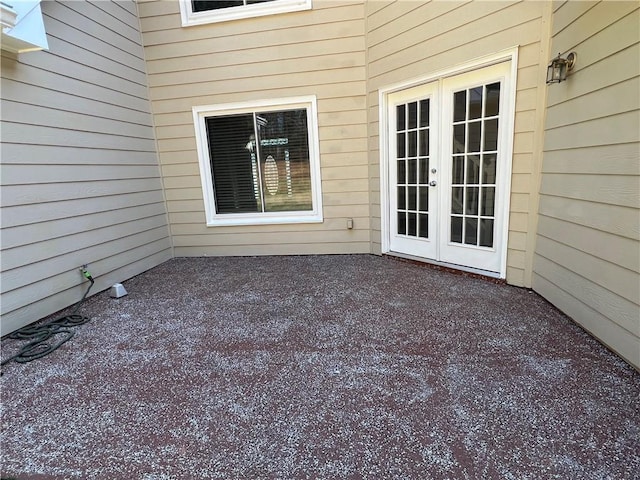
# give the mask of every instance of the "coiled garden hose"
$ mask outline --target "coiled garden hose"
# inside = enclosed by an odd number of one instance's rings
[[[26,326],[10,334],[7,338],[18,340],[27,340],[30,342],[25,345],[14,355],[2,361],[0,366],[4,366],[7,363],[13,360],[19,363],[25,363],[46,356],[57,349],[72,338],[76,333],[69,329],[86,323],[91,319],[77,313],[94,284],[94,280],[91,275],[84,266],[81,270],[84,277],[91,282],[81,299],[76,305],[70,314],[53,320],[44,324],[32,326]],[[48,342],[52,338],[55,342]]]

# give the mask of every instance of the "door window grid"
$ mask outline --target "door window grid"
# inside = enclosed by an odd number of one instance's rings
[[[429,135],[430,131],[429,122],[429,99],[422,100],[396,105],[397,180],[396,184],[397,198],[397,231],[399,235],[421,238],[429,238],[428,222],[429,210],[428,194],[429,162]]]
[[[451,210],[450,242],[483,247],[493,247],[494,239],[496,170],[500,86],[499,82],[454,92]]]

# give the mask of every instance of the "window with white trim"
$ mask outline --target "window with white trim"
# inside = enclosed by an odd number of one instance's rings
[[[187,26],[219,22],[282,13],[312,9],[312,0],[190,0],[180,0],[180,6],[182,25]]]
[[[312,96],[253,103],[194,107],[193,111],[207,225],[232,225],[322,222],[316,98]]]

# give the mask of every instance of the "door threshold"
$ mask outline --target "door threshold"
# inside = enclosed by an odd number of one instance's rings
[[[448,263],[402,253],[398,252],[387,252],[382,255],[397,260],[407,262],[435,269],[463,275],[475,278],[479,278],[499,284],[506,284],[506,279],[500,277],[500,273],[454,264]]]

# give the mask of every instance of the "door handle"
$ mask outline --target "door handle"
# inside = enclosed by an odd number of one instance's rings
[[[437,183],[435,180],[431,180],[433,181],[430,181],[429,185],[433,187],[434,187],[438,184]]]

